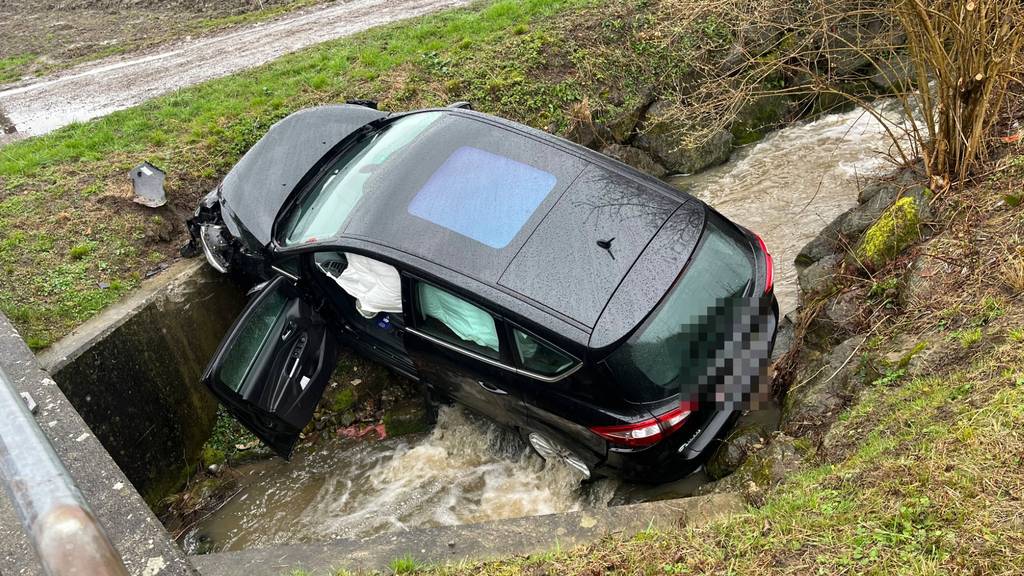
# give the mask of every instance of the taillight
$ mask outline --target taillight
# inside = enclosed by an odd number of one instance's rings
[[[754,234],[765,257],[766,264],[765,283],[765,294],[771,291],[773,287],[773,259],[766,246],[763,240],[759,235]]]
[[[644,447],[654,445],[673,432],[679,429],[685,422],[691,411],[683,407],[678,407],[655,418],[628,425],[604,426],[592,427],[591,430],[598,435],[615,444],[631,447]]]

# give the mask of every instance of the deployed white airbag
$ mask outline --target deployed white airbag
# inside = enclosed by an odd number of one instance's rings
[[[487,312],[461,299],[431,285],[424,283],[419,283],[419,301],[425,315],[436,319],[444,324],[456,335],[463,340],[498,351],[499,347],[498,335],[493,317]]]
[[[335,278],[336,283],[356,300],[356,310],[365,318],[371,318],[381,312],[402,313],[401,286],[400,275],[395,268],[385,263],[353,253],[345,253],[347,266],[340,276]]]

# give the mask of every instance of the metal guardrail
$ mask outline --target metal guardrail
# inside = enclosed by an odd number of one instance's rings
[[[7,375],[0,368],[0,478],[34,547],[45,572],[52,576],[127,576],[127,571],[119,555],[110,542],[78,489]]]

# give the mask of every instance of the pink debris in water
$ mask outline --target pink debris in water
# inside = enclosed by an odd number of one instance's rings
[[[355,425],[337,429],[337,435],[341,437],[350,438],[362,438],[371,432],[376,432],[378,439],[385,439],[387,435],[384,424],[382,422],[375,425],[357,426]]]

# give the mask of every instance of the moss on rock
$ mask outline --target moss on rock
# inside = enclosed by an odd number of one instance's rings
[[[897,255],[920,238],[920,229],[921,219],[918,204],[914,197],[906,196],[898,200],[882,214],[874,224],[868,228],[855,250],[855,254],[859,263],[867,269],[874,270],[882,268]]]

